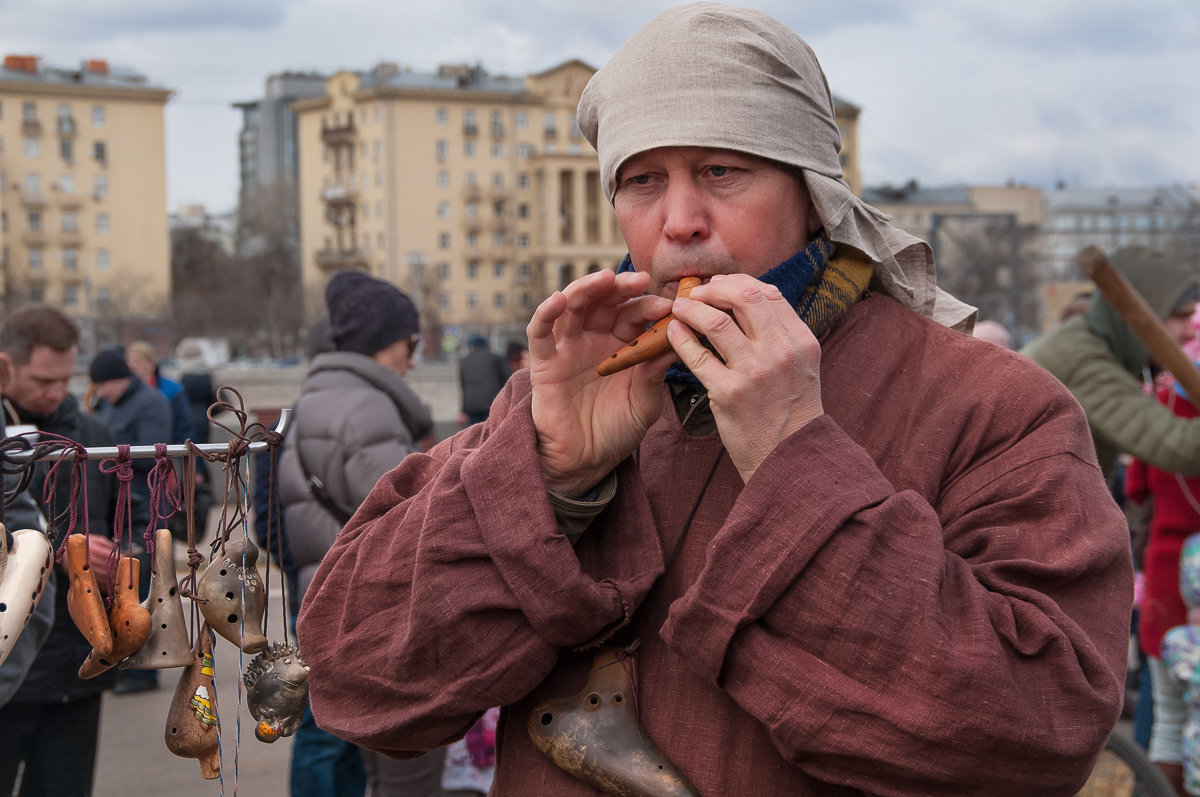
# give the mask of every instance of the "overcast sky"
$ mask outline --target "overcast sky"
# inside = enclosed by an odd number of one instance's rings
[[[1010,179],[1035,185],[1138,187],[1176,182],[1200,184],[1200,2],[1196,0],[957,0],[762,0],[754,5],[788,23],[815,48],[834,92],[859,106],[863,183],[1000,184]],[[0,54],[37,54],[53,65],[74,67],[88,57],[135,69],[175,93],[166,110],[168,206],[200,202],[216,213],[235,207],[237,187],[236,139],[241,117],[230,103],[259,98],[269,73],[369,68],[382,59],[423,71],[451,61],[479,62],[491,72],[513,74],[541,71],[574,57],[600,67],[633,31],[671,3],[658,0],[522,0],[504,3],[460,0],[0,0]]]

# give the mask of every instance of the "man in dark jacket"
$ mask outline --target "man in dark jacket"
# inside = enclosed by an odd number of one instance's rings
[[[117,674],[115,669],[88,680],[78,679],[77,670],[92,648],[68,616],[66,577],[57,571],[52,630],[19,689],[0,711],[0,794],[10,794],[20,764],[24,762],[23,793],[77,795],[90,793],[98,738],[102,691],[112,686]],[[43,432],[61,435],[89,447],[114,445],[114,439],[100,421],[84,412],[67,388],[78,356],[79,328],[66,316],[50,306],[33,305],[16,311],[0,330],[0,356],[12,370],[12,377],[4,392],[4,411],[9,424],[34,424]],[[87,522],[90,533],[111,537],[115,503],[116,479],[100,472],[97,461],[87,463],[87,506]],[[43,489],[49,466],[40,464],[29,490],[45,516],[52,521],[65,516],[70,498],[70,467],[59,470],[52,506],[45,503]],[[60,524],[52,541],[57,545],[68,529]]]
[[[459,372],[462,397],[462,410],[466,423],[473,424],[486,420],[492,402],[510,376],[510,369],[504,357],[491,351],[485,337],[475,336],[469,340],[469,351],[459,362]]]

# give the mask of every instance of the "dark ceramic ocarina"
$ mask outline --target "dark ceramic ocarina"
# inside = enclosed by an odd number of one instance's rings
[[[263,620],[265,609],[265,593],[262,581],[255,566],[258,556],[257,548],[243,540],[228,545],[225,554],[217,557],[206,568],[199,581],[196,592],[198,597],[204,599],[200,604],[201,613],[211,628],[246,653],[258,653],[267,647],[267,639],[263,632]]]
[[[309,669],[296,646],[274,643],[248,663],[243,679],[247,692],[247,706],[253,717],[259,722],[254,733],[259,740],[270,743],[281,737],[291,736],[299,727],[304,707],[307,703],[308,687],[307,681]]]
[[[699,797],[699,793],[649,736],[637,717],[631,676],[626,667],[636,666],[633,657],[618,649],[608,649],[597,654],[584,689],[576,695],[545,701],[534,709],[528,720],[527,729],[536,746],[560,768],[605,793],[619,797]]]

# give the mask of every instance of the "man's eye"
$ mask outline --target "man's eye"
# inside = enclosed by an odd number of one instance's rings
[[[727,175],[729,171],[728,167],[717,165],[719,166],[711,166],[709,170],[710,174],[715,177],[722,177]]]
[[[634,176],[630,178],[629,182],[633,184],[640,185],[647,185],[650,181],[650,176],[647,174],[640,174]]]

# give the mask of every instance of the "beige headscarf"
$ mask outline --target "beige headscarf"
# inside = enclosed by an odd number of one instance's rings
[[[914,310],[951,327],[971,321],[975,309],[937,288],[931,249],[928,244],[889,224],[886,216],[854,195],[844,181],[838,155],[841,139],[826,78],[811,48],[788,27],[762,12],[710,2],[700,2],[668,9],[635,33],[593,77],[584,91],[577,111],[580,129],[599,154],[602,183],[610,203],[614,198],[618,168],[629,158],[646,150],[667,146],[696,146],[737,150],[800,168],[815,207],[831,240],[858,249],[874,262],[880,289]]]

